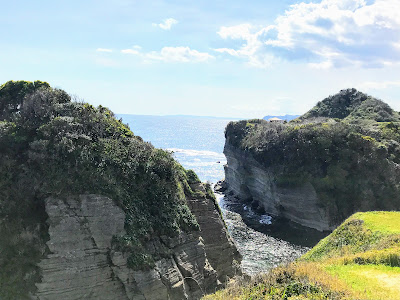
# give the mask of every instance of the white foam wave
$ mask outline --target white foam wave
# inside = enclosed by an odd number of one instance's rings
[[[268,215],[261,215],[260,218],[259,222],[260,224],[264,224],[268,225],[272,224],[272,217]]]
[[[185,161],[185,162],[181,164],[184,164],[193,168],[194,167],[218,167],[216,162],[215,161],[209,162],[196,162]]]
[[[225,157],[223,153],[219,153],[211,151],[203,150],[185,149],[173,148],[169,148],[166,150],[172,151],[175,153],[180,153],[189,156],[201,156],[212,157],[218,159],[225,159]]]

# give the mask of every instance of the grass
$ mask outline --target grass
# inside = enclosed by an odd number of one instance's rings
[[[363,265],[351,264],[349,265],[331,265],[326,267],[325,269],[328,273],[336,276],[343,281],[355,291],[358,292],[362,299],[398,299],[400,292],[400,268],[381,265]]]
[[[374,265],[384,265],[394,267],[400,267],[400,247],[391,248],[380,250],[373,250],[362,253],[352,255],[348,255],[337,258],[326,260],[331,264],[346,265],[355,263],[361,265],[371,264]]]
[[[370,250],[380,250],[392,248],[400,245],[400,212],[389,212],[376,211],[372,212],[356,213],[350,217],[328,236],[322,240],[312,249],[303,256],[302,259],[316,261],[323,259],[334,257],[342,257],[358,253],[363,253]]]
[[[385,234],[400,234],[400,212],[392,211],[372,211],[374,212],[357,213],[353,215],[353,219],[360,219],[364,221],[364,226],[372,231],[378,231]]]
[[[291,264],[284,267],[280,267],[273,270],[267,274],[259,275],[249,281],[238,280],[230,282],[227,288],[214,294],[204,297],[203,300],[222,300],[229,299],[233,300],[278,299],[312,299],[316,300],[325,299],[349,299],[350,294],[345,285],[333,276],[325,273],[323,282],[319,282],[314,278],[319,278],[322,270],[316,264],[308,263],[301,263],[299,264]],[[333,286],[337,289],[334,292],[331,286]]]
[[[277,299],[366,299],[377,300],[381,299],[390,300],[399,299],[400,291],[400,212],[367,212],[353,214],[348,219],[326,238],[322,240],[312,249],[296,262],[276,268],[265,274],[260,275],[248,281],[239,280],[228,285],[226,289],[205,297],[204,300],[217,300],[230,299],[234,300]]]

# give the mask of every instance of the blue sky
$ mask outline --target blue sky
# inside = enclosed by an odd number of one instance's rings
[[[400,110],[400,0],[389,0],[257,1],[222,0],[186,1],[91,0],[83,1],[16,1],[3,2],[0,12],[0,82],[11,80],[43,80],[95,105],[107,106],[117,113],[164,115],[177,114],[253,118],[276,114],[302,114],[318,101],[344,88],[353,87],[387,101],[395,110]]]

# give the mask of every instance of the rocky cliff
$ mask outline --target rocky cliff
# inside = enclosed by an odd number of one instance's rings
[[[225,166],[225,181],[228,187],[228,193],[230,192],[242,199],[249,202],[256,208],[261,209],[274,216],[280,216],[307,227],[313,228],[321,231],[333,229],[330,219],[326,211],[319,205],[317,195],[313,186],[308,182],[300,186],[288,188],[280,187],[276,184],[276,175],[273,170],[266,168],[254,159],[251,154],[234,147],[230,143],[228,138],[224,148],[224,153],[227,159],[227,163]]]
[[[240,256],[228,235],[210,187],[202,184],[194,172],[183,168],[168,151],[157,149],[137,136],[108,109],[102,106],[95,107],[87,103],[73,101],[65,91],[52,88],[45,82],[10,81],[0,86],[0,300],[31,299],[39,300],[52,299],[157,299],[196,299],[218,288],[229,278],[239,273]]]
[[[49,198],[45,201],[49,238],[47,245],[49,252],[38,264],[42,277],[40,282],[36,283],[37,290],[32,299],[44,300],[61,299],[117,299],[136,300],[197,299],[206,293],[213,292],[222,285],[218,278],[224,281],[240,272],[235,261],[240,262],[240,257],[225,228],[222,220],[212,200],[205,197],[195,197],[187,200],[200,224],[201,231],[183,232],[174,237],[154,236],[148,241],[145,248],[156,258],[162,253],[163,257],[155,262],[155,267],[148,270],[133,270],[128,267],[126,254],[115,249],[112,244],[113,237],[125,234],[124,223],[126,214],[110,198],[98,195],[80,195],[79,197]],[[202,184],[197,184],[197,188],[205,190]]]
[[[208,259],[217,272],[218,278],[221,282],[226,282],[227,279],[240,274],[240,266],[241,257],[226,229],[221,213],[215,198],[210,188],[201,183],[191,184],[193,190],[201,191],[206,196],[202,197],[190,197],[188,200],[188,204],[192,212],[196,217],[201,229],[201,235],[204,240],[205,248]]]
[[[354,212],[374,210],[400,210],[400,190],[398,184],[400,177],[400,122],[399,113],[390,108],[386,103],[353,89],[347,89],[323,100],[301,117],[288,123],[281,124],[259,120],[238,121],[229,123],[225,131],[226,141],[224,152],[227,158],[226,172],[225,176],[229,191],[244,200],[251,201],[254,207],[265,210],[269,214],[286,218],[302,225],[320,230],[331,230]]]

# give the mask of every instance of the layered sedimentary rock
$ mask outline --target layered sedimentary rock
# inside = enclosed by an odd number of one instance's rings
[[[50,240],[46,243],[51,253],[38,264],[42,271],[42,282],[37,284],[37,299],[83,299],[93,297],[100,299],[110,299],[112,294],[118,299],[128,299],[125,295],[124,288],[120,281],[114,280],[115,276],[110,264],[112,236],[124,231],[124,214],[122,210],[114,205],[111,199],[93,195],[76,198],[59,199],[53,198],[46,199],[46,211],[49,217],[47,221],[49,228]]]
[[[263,209],[268,213],[272,215],[286,218],[304,226],[316,229],[321,231],[334,229],[334,225],[330,223],[330,218],[326,211],[318,205],[318,198],[313,186],[308,182],[300,186],[287,188],[280,187],[276,185],[276,174],[264,167],[259,163],[248,153],[232,146],[227,138],[224,150],[224,153],[227,159],[227,164],[225,167],[225,180],[228,187],[228,192],[232,193],[242,199],[247,201],[251,201],[254,206],[258,206]]]
[[[208,259],[217,272],[219,280],[223,282],[232,277],[241,273],[239,266],[241,260],[241,256],[234,245],[233,241],[227,232],[221,213],[215,199],[209,196],[208,196],[203,184],[199,183],[197,184],[191,185],[192,189],[200,191],[206,195],[206,197],[193,197],[188,199],[188,205],[192,212],[196,217],[201,229],[201,235],[204,241]]]
[[[149,300],[182,299],[199,299],[203,294],[214,291],[222,285],[219,279],[224,280],[236,273],[233,260],[241,260],[234,245],[228,236],[222,220],[212,201],[204,196],[187,200],[200,224],[202,230],[194,232],[181,232],[177,237],[156,236],[149,241],[146,247],[150,254],[156,255],[168,249],[168,256],[155,262],[155,268],[145,271],[134,270],[127,267],[127,254],[113,250],[111,243],[113,236],[124,234],[125,213],[109,198],[97,195],[81,195],[78,197],[48,198],[45,202],[49,235],[50,239],[47,243],[50,253],[39,264],[42,277],[41,282],[36,284],[37,291],[33,298],[38,300],[73,299],[96,299]]]

